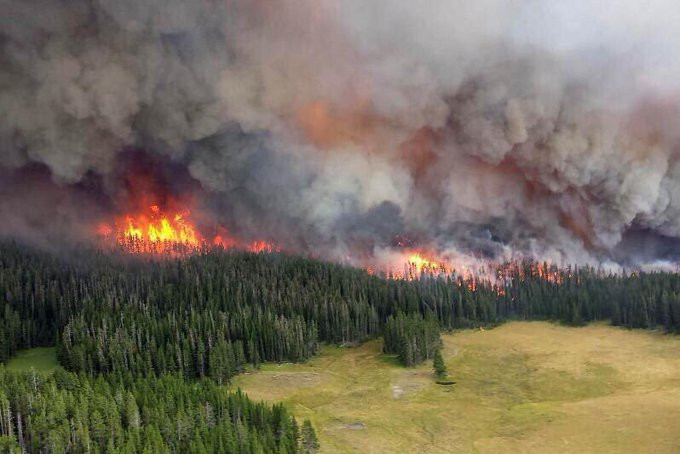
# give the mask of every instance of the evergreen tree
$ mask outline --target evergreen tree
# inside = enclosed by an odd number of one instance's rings
[[[284,452],[294,454],[302,451],[302,446],[298,444],[299,431],[293,419],[282,405],[268,406],[250,401],[241,391],[232,393],[208,380],[188,381],[178,375],[164,375],[160,377],[136,378],[111,372],[96,378],[61,371],[43,377],[27,373],[12,373],[0,368],[0,410],[7,406],[15,410],[10,418],[4,414],[0,420],[0,452],[36,452],[239,452],[233,443],[233,433],[238,432],[244,452]],[[276,437],[262,437],[263,433],[276,433]],[[213,423],[208,423],[208,412]],[[218,446],[229,446],[223,450]]]
[[[383,335],[385,352],[396,354],[404,365],[413,366],[433,357],[440,344],[439,331],[502,323],[510,319],[540,319],[576,324],[608,319],[614,324],[634,328],[662,328],[669,332],[680,332],[680,274],[663,272],[612,275],[589,267],[559,269],[553,265],[531,261],[509,262],[495,269],[495,282],[426,273],[406,279],[372,275],[358,269],[281,254],[253,254],[231,251],[212,251],[178,258],[119,255],[83,250],[59,256],[0,240],[0,362],[5,362],[21,348],[56,345],[60,363],[68,370],[93,376],[126,373],[137,379],[179,373],[189,380],[205,376],[223,385],[249,365],[269,361],[303,361],[317,353],[319,342],[354,344]],[[79,426],[72,426],[73,440],[88,445],[96,434],[78,432]],[[102,413],[106,430],[110,430],[108,413]],[[147,417],[140,409],[140,419]]]
[[[435,376],[439,379],[447,378],[446,377],[448,374],[447,368],[441,353],[441,349],[438,348],[434,353],[433,362],[433,369]]]

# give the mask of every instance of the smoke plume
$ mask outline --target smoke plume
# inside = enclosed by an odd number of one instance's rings
[[[433,0],[428,2],[381,0],[69,0],[0,0],[0,170],[1,232],[49,243],[54,238],[85,238],[83,220],[95,222],[125,207],[125,173],[143,161],[173,193],[196,198],[203,223],[223,225],[242,237],[272,239],[289,250],[359,263],[386,260],[403,245],[426,247],[444,255],[499,259],[529,257],[566,262],[632,262],[668,259],[680,236],[680,30],[680,4],[674,0],[577,0],[564,3],[546,0]]]

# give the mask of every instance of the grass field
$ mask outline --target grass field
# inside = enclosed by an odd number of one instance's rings
[[[642,331],[630,331],[599,324],[580,328],[565,327],[539,322],[515,322],[487,331],[466,331],[444,336],[444,356],[451,376],[458,384],[443,387],[433,382],[429,363],[413,370],[400,367],[395,360],[380,354],[381,341],[374,341],[356,348],[323,347],[321,355],[304,364],[266,365],[259,371],[238,377],[234,382],[253,398],[272,402],[283,401],[300,418],[309,417],[315,424],[324,452],[495,452],[614,452],[649,453],[680,452],[680,337]]]
[[[53,347],[40,347],[19,351],[16,356],[9,360],[6,366],[6,369],[12,371],[27,371],[33,368],[37,371],[42,372],[50,372],[60,367],[56,355],[56,349]]]

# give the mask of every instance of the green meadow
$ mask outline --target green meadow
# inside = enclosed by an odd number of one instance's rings
[[[599,324],[576,328],[540,322],[512,322],[487,331],[464,331],[443,335],[445,361],[455,385],[444,386],[434,383],[430,362],[412,370],[402,367],[391,357],[381,354],[381,341],[373,341],[355,348],[324,347],[319,356],[303,364],[264,365],[261,369],[236,377],[233,386],[242,388],[251,398],[273,402],[282,401],[300,418],[310,417],[317,429],[323,452],[401,453],[410,452],[536,452],[608,452],[655,453],[680,451],[680,337],[638,330],[627,330]]]

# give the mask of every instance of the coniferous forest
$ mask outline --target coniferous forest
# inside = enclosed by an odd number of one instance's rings
[[[189,452],[193,453],[222,452],[262,453],[267,452],[300,452],[307,439],[302,435],[297,423],[281,405],[268,406],[253,402],[240,392],[229,392],[208,379],[190,383],[177,375],[166,375],[156,378],[135,378],[130,374],[105,374],[95,378],[58,370],[47,377],[33,372],[11,373],[0,370],[0,451],[5,452],[121,452],[134,453]]]
[[[576,325],[596,320],[610,320],[613,324],[633,328],[657,328],[672,332],[680,332],[680,276],[673,273],[609,274],[590,268],[557,269],[546,264],[521,262],[505,265],[503,281],[472,281],[450,276],[422,275],[412,280],[384,278],[358,269],[278,253],[258,254],[218,250],[176,259],[143,258],[85,250],[68,254],[49,254],[7,241],[0,246],[0,362],[5,362],[20,349],[56,345],[59,361],[65,370],[49,376],[10,373],[0,369],[0,439],[4,447],[33,451],[66,452],[102,451],[153,452],[292,452],[316,450],[313,429],[302,430],[283,407],[253,403],[243,394],[227,392],[224,386],[235,375],[262,362],[303,361],[316,353],[320,343],[353,344],[383,335],[385,352],[396,354],[407,367],[433,357],[440,345],[439,331],[499,324],[507,320],[549,320]]]

